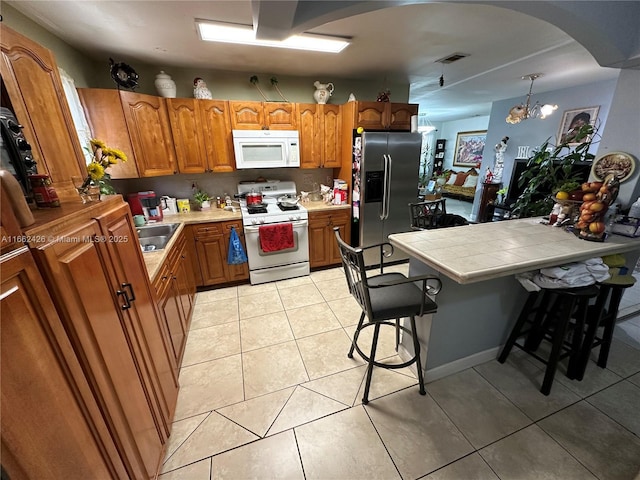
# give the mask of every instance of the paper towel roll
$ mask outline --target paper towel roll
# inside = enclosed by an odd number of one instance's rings
[[[417,115],[413,115],[412,117],[411,115],[410,124],[411,132],[415,132],[414,133],[418,131],[418,117]]]

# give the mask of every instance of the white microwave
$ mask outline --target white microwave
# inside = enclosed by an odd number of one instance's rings
[[[300,167],[299,142],[299,136],[298,131],[278,130],[232,130],[236,165],[236,169],[245,169],[295,167]]]

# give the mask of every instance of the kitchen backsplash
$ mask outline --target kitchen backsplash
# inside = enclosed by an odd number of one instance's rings
[[[242,181],[253,181],[260,177],[268,179],[286,180],[295,181],[298,191],[311,191],[315,183],[333,186],[333,169],[311,169],[283,168],[281,169],[253,169],[224,173],[186,174],[178,174],[169,176],[151,177],[135,179],[117,180],[112,181],[113,185],[118,193],[125,195],[129,193],[151,190],[155,191],[158,196],[166,195],[178,198],[191,198],[193,194],[191,186],[195,181],[199,188],[205,191],[212,196],[221,196],[225,193],[232,195],[237,192],[237,184]]]

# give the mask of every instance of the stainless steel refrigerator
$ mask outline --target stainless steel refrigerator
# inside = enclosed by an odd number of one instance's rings
[[[417,202],[419,169],[422,140],[421,133],[389,132],[365,132],[360,136],[354,135],[353,166],[353,210],[354,216],[352,245],[357,246],[364,246],[388,241],[389,234],[411,231],[408,203]],[[367,251],[364,258],[368,266],[380,263],[379,252]],[[393,256],[385,261],[399,261],[409,257],[396,249]]]

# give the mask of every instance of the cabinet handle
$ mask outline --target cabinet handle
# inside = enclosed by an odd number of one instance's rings
[[[130,294],[127,298],[129,304],[134,301],[136,300],[133,288],[131,283],[122,283],[121,286],[122,288],[127,289],[129,290]]]
[[[121,309],[124,310],[131,308],[131,305],[128,297],[125,291],[121,290],[119,290],[116,292],[118,296],[123,296],[124,298],[124,305],[121,306]]]

